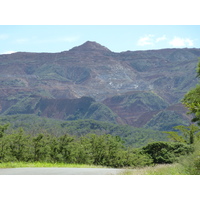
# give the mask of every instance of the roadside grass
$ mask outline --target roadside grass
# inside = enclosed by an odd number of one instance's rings
[[[4,163],[0,163],[0,168],[17,168],[34,167],[56,167],[60,168],[58,167],[75,168],[107,168],[103,166],[90,165],[82,164],[73,164],[59,163],[55,163],[39,162],[6,162]]]
[[[178,164],[165,164],[148,167],[140,168],[131,169],[133,170],[128,169],[123,171],[120,175],[189,175],[189,173],[188,173],[184,170],[183,166],[177,163]]]
[[[119,175],[190,175],[190,174],[181,164],[175,163],[177,164],[162,164],[158,165],[132,169],[128,168],[126,169],[125,167],[123,170]],[[79,164],[74,164],[58,163],[38,162],[6,162],[4,163],[0,163],[0,168],[29,168],[27,167],[35,168],[45,167],[66,168],[109,168],[109,167],[93,165]]]

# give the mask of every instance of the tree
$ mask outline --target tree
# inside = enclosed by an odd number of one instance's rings
[[[79,137],[76,142],[76,150],[77,154],[76,155],[76,163],[83,164],[93,164],[94,160],[92,152],[92,144],[90,143],[90,139],[88,137],[84,136],[80,137]]]
[[[182,143],[159,142],[152,142],[154,143],[149,143],[147,146],[143,147],[144,152],[150,155],[153,160],[154,163],[159,164],[168,163],[172,163],[176,161],[178,157],[189,153],[193,151],[193,148],[189,145]]]
[[[10,151],[9,140],[9,135],[5,134],[5,131],[8,129],[9,125],[10,124],[4,124],[6,125],[1,125],[0,128],[0,162],[6,161],[10,161],[10,160],[12,156]]]
[[[50,149],[50,153],[51,161],[55,163],[56,162],[61,162],[62,160],[62,154],[60,152],[59,142],[57,137],[52,135],[50,135],[50,139],[49,143]]]
[[[29,160],[30,154],[29,156],[30,150],[30,146],[29,142],[30,140],[30,136],[26,134],[22,128],[18,129],[20,130],[14,131],[14,133],[10,135],[9,136],[9,144],[11,153],[14,158],[18,161],[25,161]]]
[[[119,136],[114,136],[107,134],[106,137],[107,154],[107,165],[109,166],[116,167],[123,166],[124,164],[125,157],[123,153],[123,142]]]
[[[33,152],[33,157],[34,161],[49,161],[50,159],[50,155],[51,149],[49,143],[50,143],[49,141],[49,137],[46,135],[42,133],[37,134],[35,137],[32,138]]]
[[[178,130],[178,132],[176,131],[172,131],[166,132],[168,131],[162,132],[168,134],[169,137],[172,141],[185,143],[188,144],[193,144],[197,138],[198,139],[199,139],[200,131],[199,133],[200,129],[199,127],[194,125],[194,124],[189,125],[191,126],[184,126],[182,125],[174,127],[175,130]],[[179,135],[180,132],[183,135]]]
[[[8,128],[10,124],[4,124],[6,125],[1,125],[0,128],[0,138],[2,138],[4,136],[5,132]]]
[[[91,150],[92,156],[94,160],[93,159],[93,164],[98,165],[106,165],[106,158],[108,153],[107,150],[108,147],[106,143],[106,135],[87,134],[86,136],[88,139],[91,145]]]
[[[0,162],[7,162],[12,160],[13,159],[12,156],[10,147],[9,142],[9,135],[5,135],[4,137],[0,138]]]
[[[123,166],[140,167],[151,165],[153,162],[153,161],[150,155],[144,152],[144,150],[130,147],[125,151],[125,159],[123,164],[124,164]]]
[[[75,153],[74,149],[75,150],[74,146],[75,142],[75,137],[73,136],[68,135],[70,134],[66,134],[64,135],[59,137],[58,141],[59,143],[59,152],[62,156],[62,161],[68,163],[74,163],[76,159],[75,158]]]
[[[200,124],[200,83],[198,83],[195,88],[192,89],[187,93],[186,94],[182,100],[182,103],[189,109],[189,113],[187,114],[192,114],[194,115],[194,119],[193,117],[192,122],[197,122],[199,126]],[[196,73],[197,71],[197,77],[200,78],[200,60],[197,66]]]
[[[200,124],[200,85],[197,85],[196,88],[190,90],[184,97],[182,101],[182,102],[189,110],[188,114],[193,114],[194,118],[193,116],[192,122],[197,122],[199,126]]]

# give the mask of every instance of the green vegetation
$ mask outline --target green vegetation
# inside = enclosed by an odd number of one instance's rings
[[[0,163],[0,168],[15,168],[32,167],[59,167],[76,168],[103,168],[103,166],[92,165],[80,164],[73,164],[61,163],[57,163],[41,162],[2,162],[4,163]]]
[[[184,121],[182,117],[182,116],[177,113],[173,111],[164,110],[166,111],[162,111],[155,115],[144,127],[145,128],[150,128],[154,130],[165,131],[163,130],[168,131],[173,130],[173,127],[180,125],[184,125],[187,126],[189,124],[188,121]]]
[[[122,174],[125,175],[134,175],[138,174],[145,175],[200,175],[200,141],[196,142],[194,146],[193,145],[194,150],[193,152],[183,156],[179,157],[177,160],[174,164],[159,164],[154,166],[150,166],[141,168],[137,168],[133,170],[127,170]]]
[[[151,166],[140,168],[136,168],[133,170],[126,170],[120,174],[123,175],[189,175],[184,169],[182,165],[175,163],[177,164],[161,164],[153,166]]]
[[[84,116],[83,119],[92,119],[100,121],[105,121],[113,123],[117,123],[116,120],[117,115],[113,113],[113,112],[110,108],[105,105],[101,103],[98,103],[94,102],[94,104],[93,102]]]
[[[192,125],[188,126],[180,126],[182,125],[174,127],[175,130],[178,130],[178,132],[175,131],[163,132],[166,133],[170,136],[169,137],[172,141],[185,143],[188,144],[194,144],[195,141],[200,139],[200,129],[199,127],[194,125],[193,123]]]
[[[79,135],[84,135],[88,133],[94,133],[98,134],[99,132],[102,133],[109,134],[115,136],[120,136],[125,142],[125,146],[139,147],[143,146],[149,143],[149,142],[158,141],[164,141],[168,140],[166,135],[158,131],[156,131],[149,129],[135,128],[127,125],[123,125],[113,124],[105,122],[101,122],[93,120],[79,120],[75,121],[68,121],[61,124],[61,126],[67,130],[67,132],[71,134],[81,136]]]
[[[70,165],[74,166],[81,165],[90,167],[95,166],[140,168],[148,169],[144,174],[198,174],[200,169],[199,160],[197,155],[200,155],[200,151],[197,144],[199,140],[198,131],[194,126],[188,127],[180,126],[177,132],[172,133],[161,133],[166,136],[168,135],[174,142],[154,141],[146,140],[146,144],[142,146],[140,140],[145,139],[142,129],[132,129],[128,126],[124,126],[91,120],[67,121],[69,122],[50,120],[52,119],[39,118],[35,116],[23,115],[18,116],[9,116],[9,120],[16,123],[9,125],[5,123],[8,118],[0,119],[5,125],[0,125],[0,167],[25,167],[32,166],[36,167],[64,166],[68,167]],[[145,167],[147,166],[153,166],[158,164],[165,164],[164,167]],[[140,148],[133,147],[138,145],[138,141],[140,145]],[[133,173],[129,171],[126,173],[130,174]],[[22,124],[24,128],[19,128]],[[134,130],[140,132],[130,132]],[[181,137],[182,140],[176,139]],[[140,134],[141,138],[137,138]],[[180,164],[172,164],[177,162]],[[134,138],[137,142],[134,143]],[[181,136],[180,131],[183,132]],[[188,135],[194,139],[192,140]],[[192,129],[193,137],[191,133]],[[151,138],[151,135],[147,137]]]
[[[144,152],[150,155],[153,160],[153,163],[156,164],[162,164],[173,163],[177,161],[180,156],[186,155],[192,152],[193,151],[193,147],[189,145],[182,143],[174,142],[176,143],[164,142],[153,142],[155,143],[151,143],[144,147],[143,148]]]
[[[79,99],[75,99],[73,102],[71,99],[57,99],[47,98],[51,96],[43,90],[33,95],[27,94],[22,93],[15,96],[10,96],[7,100],[11,101],[16,101],[16,103],[8,108],[3,114],[5,115],[26,114],[37,114],[38,116],[43,115],[54,118],[54,116],[52,113],[52,110],[55,110],[54,114],[59,116],[60,119],[69,120],[69,121],[73,120],[84,119],[92,119],[100,121],[105,121],[113,123],[117,123],[116,119],[117,115],[107,106],[101,103],[95,102],[94,98],[88,97],[83,97]],[[48,116],[47,112],[52,114],[52,115]],[[40,97],[43,96],[44,98]]]
[[[200,92],[200,84],[198,84],[197,83],[196,88],[190,90],[184,97],[182,101],[184,105],[188,108],[190,112],[188,113],[193,114],[194,114],[193,122],[197,122],[199,126],[200,124],[200,94],[199,96]],[[196,71],[197,69],[197,77],[200,78],[200,63],[199,61]]]
[[[69,121],[51,119],[47,118],[39,117],[35,115],[10,115],[8,116],[1,116],[0,119],[1,123],[4,124],[10,123],[10,129],[16,129],[22,127],[27,134],[34,135],[38,133],[43,133],[43,132],[58,136],[63,135],[67,133],[71,135],[78,136],[83,136],[89,133],[102,134],[108,134],[121,137],[124,142],[125,140],[124,146],[131,146],[135,148],[138,148],[146,145],[150,142],[161,141],[168,141],[167,135],[159,131],[155,131],[150,129],[136,128],[131,126],[125,125],[114,124],[106,122],[98,121],[90,119]]]
[[[200,89],[200,85],[197,85],[196,88],[193,89],[188,92],[185,96],[183,100],[183,104],[189,109],[190,113],[190,114],[194,114],[193,122],[197,122],[200,126],[200,95],[199,97]]]
[[[183,157],[179,160],[179,164],[181,165],[181,169],[182,167],[184,171],[184,174],[195,175],[200,175],[200,141],[199,141],[194,144],[194,151],[193,153]]]
[[[111,99],[112,103],[116,104],[120,103],[124,107],[128,109],[130,109],[132,105],[136,104],[141,106],[142,108],[147,109],[150,111],[160,110],[166,108],[169,104],[159,96],[156,94],[150,91],[151,92],[142,91],[144,92],[134,92],[130,94],[129,93],[116,96],[112,97]]]
[[[23,98],[14,105],[12,106],[3,113],[6,114],[11,115],[25,113],[29,114],[30,112],[30,114],[34,112],[34,109],[37,103],[39,102],[40,98],[41,97],[36,97],[38,98],[28,96]]]
[[[124,146],[124,141],[117,135],[113,135],[103,132],[90,133],[79,135],[70,135],[66,133],[61,135],[50,134],[45,130],[42,132],[28,134],[21,128],[15,129],[9,128],[8,124],[0,126],[0,163],[17,163],[21,162],[34,163],[32,162],[41,163],[55,163],[76,164],[80,164],[113,167],[137,167],[148,166],[153,164],[168,163],[172,163],[177,160],[178,157],[189,153],[193,150],[189,145],[185,144],[161,142],[151,143],[141,148],[134,148],[129,145]],[[94,122],[88,121],[89,126],[97,126],[98,124]],[[64,128],[67,124],[63,124]],[[79,121],[79,126],[81,126]]]
[[[4,86],[13,87],[24,87],[25,86],[25,82],[23,80],[19,79],[13,79],[9,80],[5,79],[6,80],[1,80],[0,83],[0,87],[6,87]]]
[[[35,162],[62,163],[75,164],[98,165],[112,167],[121,167],[128,166],[132,167],[137,166],[144,166],[152,164],[152,161],[149,155],[145,154],[141,149],[125,148],[124,144],[120,137],[116,136],[112,136],[109,134],[87,134],[83,136],[78,137],[65,134],[61,136],[57,136],[51,135],[47,133],[39,133],[35,135],[31,135],[25,134],[24,130],[21,128],[17,130],[14,130],[10,133],[6,133],[7,128],[8,130],[8,125],[4,125],[0,127],[1,134],[0,143],[0,159],[1,163],[14,162]]]
[[[72,114],[66,117],[65,120],[74,121],[72,120],[87,119],[92,119],[100,121],[106,121],[112,123],[117,123],[116,120],[117,115],[113,113],[113,112],[110,108],[105,105],[101,103],[93,102],[94,101],[91,97],[92,101],[88,107],[87,109],[76,108],[78,109]],[[82,104],[80,107],[84,107]]]

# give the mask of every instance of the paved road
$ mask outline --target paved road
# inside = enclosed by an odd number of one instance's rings
[[[100,168],[8,168],[4,169],[0,169],[0,175],[116,175],[123,171],[122,169],[118,169]]]

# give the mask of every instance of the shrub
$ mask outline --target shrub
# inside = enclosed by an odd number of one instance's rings
[[[185,155],[189,153],[190,152],[192,152],[193,148],[189,145],[182,143],[161,142],[153,142],[155,143],[151,143],[144,147],[143,148],[144,152],[150,155],[153,160],[154,163],[157,164],[172,163],[178,160],[176,159],[182,155]]]
[[[179,159],[179,163],[181,164],[184,169],[186,174],[195,175],[200,175],[200,142],[198,142],[194,145],[194,149],[193,153],[189,154],[186,156],[182,157]]]

